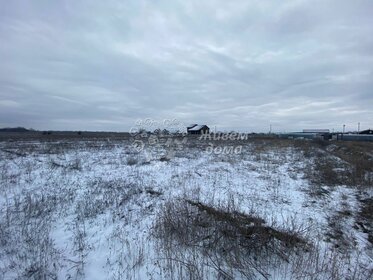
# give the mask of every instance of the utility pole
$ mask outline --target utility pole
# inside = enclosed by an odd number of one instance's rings
[[[345,126],[347,125],[343,124],[343,135],[345,132]]]
[[[272,132],[272,124],[270,124],[270,127],[269,134],[273,133]]]
[[[360,131],[360,122],[358,122],[358,134]]]

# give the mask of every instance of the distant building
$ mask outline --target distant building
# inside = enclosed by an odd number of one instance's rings
[[[369,135],[373,135],[373,130],[371,129],[367,129],[369,130],[364,130],[358,133],[360,134]]]
[[[331,134],[329,129],[303,129],[303,134],[306,134],[313,135],[312,139],[329,140],[332,138],[332,134]]]
[[[188,134],[193,135],[197,135],[209,133],[210,131],[209,127],[206,125],[200,125],[194,124],[189,126],[188,125],[187,130]]]
[[[330,133],[330,130],[328,129],[303,129],[303,133],[315,133],[319,134],[320,133]]]
[[[196,124],[191,124],[187,126],[187,130],[190,131],[188,130],[194,127],[198,125]]]

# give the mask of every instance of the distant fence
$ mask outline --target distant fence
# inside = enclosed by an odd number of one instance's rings
[[[327,140],[346,141],[364,141],[373,142],[373,135],[353,134],[331,133],[331,134],[309,133],[296,132],[294,133],[285,133],[277,135],[281,138],[290,139],[312,139],[310,140],[317,139]]]
[[[354,134],[353,134],[335,134],[334,136],[333,134],[333,139],[341,141],[366,141],[373,142],[373,135]]]
[[[304,133],[301,132],[297,133],[289,133],[279,134],[280,139],[281,138],[290,139],[316,139],[317,135],[316,133]]]

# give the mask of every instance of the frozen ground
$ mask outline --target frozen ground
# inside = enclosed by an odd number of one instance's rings
[[[285,140],[250,140],[243,142],[241,154],[207,154],[205,144],[189,138],[187,143],[174,148],[170,157],[170,146],[147,146],[143,152],[134,151],[130,140],[62,141],[0,141],[0,279],[201,279],[253,279],[369,279],[372,275],[372,246],[370,238],[372,227],[369,216],[361,214],[372,208],[363,203],[372,198],[372,153],[365,152],[367,165],[356,170],[349,159],[351,154],[334,145],[323,146],[312,142],[297,143]],[[236,211],[264,219],[267,225],[274,229],[295,233],[308,242],[307,249],[282,252],[280,258],[249,254],[249,258],[253,258],[252,267],[240,267],[219,252],[218,265],[210,255],[209,251],[165,241],[156,229],[165,210],[166,206],[181,201],[192,201],[232,213]],[[358,181],[350,177],[359,175]],[[176,218],[179,213],[172,213]]]

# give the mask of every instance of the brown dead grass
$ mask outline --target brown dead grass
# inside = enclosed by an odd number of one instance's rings
[[[171,246],[190,247],[196,247],[201,248],[211,254],[222,253],[230,255],[253,256],[257,257],[261,255],[271,256],[276,255],[284,259],[291,249],[298,248],[307,248],[307,242],[295,232],[279,230],[267,225],[264,219],[236,211],[230,211],[218,208],[198,202],[187,200],[176,200],[167,203],[160,213],[156,222],[155,231],[155,235],[165,244],[174,244]]]
[[[368,233],[368,240],[373,246],[373,198],[367,198],[369,199],[365,199],[361,200],[362,206],[360,211],[358,214],[359,220],[358,222],[363,229],[363,230],[367,235]]]

